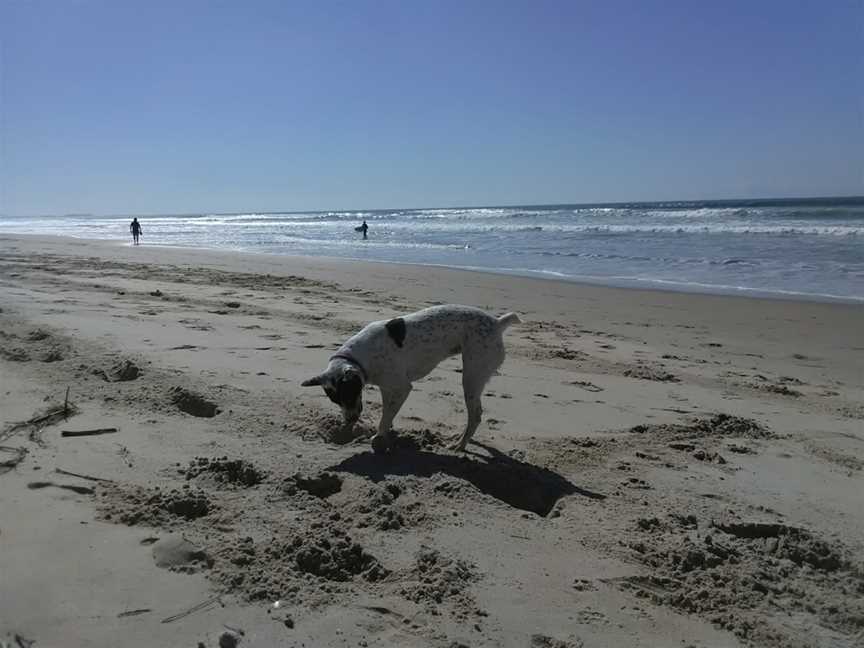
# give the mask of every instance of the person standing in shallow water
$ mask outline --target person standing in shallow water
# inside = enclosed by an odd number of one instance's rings
[[[137,217],[134,217],[132,222],[130,224],[130,231],[132,235],[133,239],[133,244],[138,246],[139,242],[139,238],[142,232],[141,224],[137,221]]]
[[[368,226],[365,219],[364,218],[362,225],[357,229],[362,232],[363,238],[363,239],[367,239],[367,236]]]

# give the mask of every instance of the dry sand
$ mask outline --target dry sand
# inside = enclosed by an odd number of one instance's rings
[[[536,648],[658,646],[864,646],[864,307],[625,290],[421,267],[129,246],[81,240],[0,235],[0,641],[12,646],[220,646],[427,646],[520,646]],[[396,422],[399,445],[393,457],[374,457],[365,442],[339,438],[335,408],[319,390],[300,389],[299,381],[323,367],[331,350],[367,322],[445,301],[477,305],[496,313],[517,310],[525,322],[507,332],[508,359],[487,390],[484,422],[466,456],[443,448],[464,424],[457,359],[448,360],[419,384]],[[371,388],[360,431],[373,428],[380,408]],[[62,436],[62,431],[116,428],[93,436]]]

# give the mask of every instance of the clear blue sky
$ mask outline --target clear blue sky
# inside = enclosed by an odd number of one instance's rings
[[[861,1],[723,0],[509,2],[505,0],[327,2],[146,0],[0,0],[0,213],[128,213],[318,209],[864,194],[864,6]]]

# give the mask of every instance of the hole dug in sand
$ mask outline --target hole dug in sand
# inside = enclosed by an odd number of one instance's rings
[[[212,567],[213,560],[206,552],[195,546],[181,535],[172,534],[165,537],[153,544],[152,553],[155,564],[159,567],[189,573],[193,573],[201,569]]]
[[[299,473],[286,479],[283,485],[284,492],[288,495],[294,495],[299,491],[303,491],[321,499],[325,499],[341,491],[343,482],[341,477],[331,473],[324,472],[315,476],[307,477],[300,474]]]
[[[212,418],[220,411],[215,403],[208,400],[201,395],[181,387],[176,387],[171,390],[171,401],[177,408],[186,413],[196,417]]]
[[[135,380],[141,375],[141,371],[139,367],[130,360],[123,360],[116,363],[106,372],[102,372],[102,375],[105,380],[112,382],[123,382]]]

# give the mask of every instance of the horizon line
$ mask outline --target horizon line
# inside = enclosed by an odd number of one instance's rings
[[[504,209],[522,207],[541,207],[545,208],[570,206],[575,207],[610,207],[630,205],[654,205],[666,203],[722,203],[804,201],[847,200],[864,202],[864,195],[841,195],[839,196],[798,196],[755,198],[674,199],[584,202],[524,203],[471,205],[431,206],[383,208],[318,209],[252,210],[223,212],[206,210],[179,212],[149,212],[129,213],[93,212],[73,212],[62,214],[43,213],[39,214],[8,214],[0,213],[0,217],[24,218],[29,217],[73,217],[78,216],[117,217],[194,216],[204,215],[227,216],[249,214],[271,215],[278,214],[369,212],[474,209]]]

